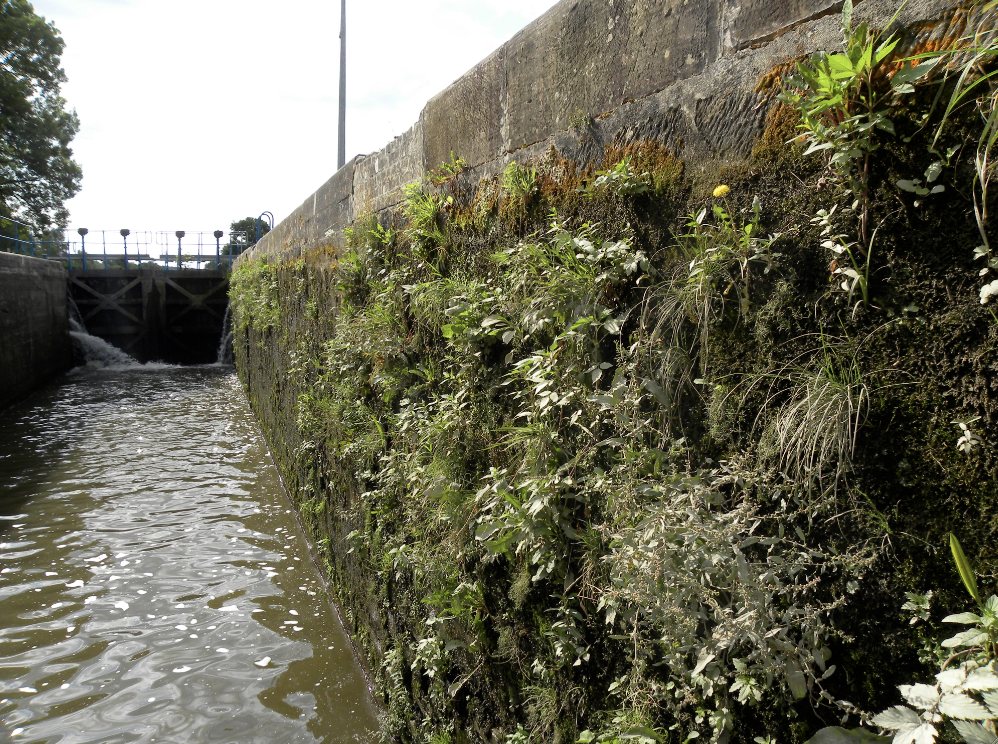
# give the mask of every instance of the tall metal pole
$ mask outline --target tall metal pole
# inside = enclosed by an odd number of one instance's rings
[[[345,163],[345,130],[346,114],[345,110],[346,100],[346,0],[341,0],[340,62],[339,91],[339,112],[337,169],[342,168]]]

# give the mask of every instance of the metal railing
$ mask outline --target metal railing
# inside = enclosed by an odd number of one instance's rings
[[[9,218],[0,217],[0,252],[6,252],[35,257],[54,258],[64,256],[67,250],[65,241],[53,239],[40,239],[35,236],[30,226],[22,222]]]
[[[59,239],[53,235],[47,239],[38,239],[28,224],[8,218],[0,218],[0,251],[64,262],[69,269],[92,270],[128,269],[152,264],[166,270],[191,269],[230,270],[236,257],[257,241],[257,236],[238,232],[226,233],[220,230],[210,231],[173,231],[89,230],[81,227],[76,231],[77,239]]]

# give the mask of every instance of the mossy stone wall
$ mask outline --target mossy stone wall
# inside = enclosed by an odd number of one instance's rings
[[[896,185],[931,164],[930,89],[889,111],[896,128],[870,159],[868,207],[877,227],[864,293],[846,286],[820,223],[821,210],[836,207],[833,230],[856,234],[855,198],[822,158],[791,145],[799,118],[771,96],[795,53],[839,46],[838,20],[817,3],[785,6],[791,17],[756,12],[736,24],[732,6],[703,4],[709,61],[686,77],[672,69],[659,90],[627,101],[628,81],[603,80],[610,97],[560,131],[558,103],[539,103],[548,130],[511,145],[504,129],[470,146],[454,131],[441,161],[426,163],[406,143],[430,141],[415,129],[380,154],[352,164],[238,264],[232,283],[236,367],[385,703],[384,733],[389,740],[448,742],[688,741],[693,734],[719,741],[802,741],[849,709],[840,700],[874,711],[897,702],[896,685],[931,672],[940,617],[967,607],[945,543],[948,531],[958,532],[984,581],[994,585],[998,455],[990,434],[998,420],[994,356],[998,321],[981,299],[972,161],[980,119],[968,108],[947,127],[940,146],[956,148],[941,180],[947,188],[923,202]],[[606,4],[563,3],[474,71],[484,81],[511,78],[510,55],[548,54],[541,77],[594,40],[582,21],[604,18]],[[902,50],[962,36],[975,17],[944,3],[909,4]],[[641,8],[660,11],[655,22],[683,26],[668,4],[636,3],[623,12],[629,32],[613,53],[640,48]],[[929,618],[912,624],[900,609],[907,592],[936,591]],[[889,8],[869,0],[858,9],[883,22]],[[456,87],[463,112],[477,83],[464,79]],[[977,436],[976,444],[960,447],[959,421]],[[502,141],[520,163],[505,167]]]

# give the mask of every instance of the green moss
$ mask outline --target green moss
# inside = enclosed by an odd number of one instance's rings
[[[750,159],[692,171],[666,148],[653,142],[612,145],[599,163],[577,164],[554,152],[469,189],[456,163],[409,191],[398,213],[361,216],[341,246],[321,246],[293,262],[241,260],[231,282],[238,367],[277,460],[378,679],[389,739],[571,741],[586,728],[617,736],[652,726],[669,742],[695,730],[706,737],[730,713],[732,738],[804,742],[820,723],[807,700],[796,701],[787,670],[801,664],[815,696],[826,646],[839,670],[820,684],[833,697],[875,709],[895,702],[896,686],[918,672],[924,638],[898,612],[906,591],[939,590],[938,616],[963,608],[943,537],[957,531],[984,576],[995,573],[997,451],[987,435],[998,422],[998,391],[993,384],[997,325],[979,302],[967,162],[954,164],[946,194],[917,208],[891,185],[902,174],[924,169],[924,138],[886,145],[871,162],[871,213],[881,225],[871,263],[870,302],[856,306],[832,279],[835,263],[812,219],[820,209],[851,202],[819,162],[785,145],[797,126],[784,106],[776,106]],[[693,277],[707,254],[688,245],[698,231],[709,254],[750,223],[755,237],[774,236],[763,263],[734,247]],[[984,442],[970,455],[957,449],[955,421],[977,418]],[[596,188],[598,175],[623,162],[642,188]],[[711,678],[691,683],[701,652],[728,634],[733,639],[699,669]],[[721,181],[731,188],[723,203],[734,230],[724,231],[711,191]],[[795,422],[810,448],[774,435],[780,423]],[[735,699],[734,684],[759,686],[758,698]],[[855,418],[820,419],[856,400]],[[733,617],[749,625],[772,611],[774,620],[742,634]]]

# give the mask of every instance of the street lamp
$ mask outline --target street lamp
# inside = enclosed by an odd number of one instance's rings
[[[221,269],[220,254],[220,240],[223,235],[223,231],[219,230],[214,230],[213,235],[216,240],[216,260],[217,268]]]
[[[126,269],[128,268],[127,245],[127,238],[130,234],[130,229],[121,229],[119,232],[123,239],[124,268]]]
[[[346,115],[345,111],[346,99],[346,0],[341,0],[341,27],[340,38],[341,42],[340,55],[339,98],[338,150],[337,169],[343,168],[345,161],[345,125]]]
[[[81,238],[81,254],[82,270],[86,272],[86,260],[85,237],[89,232],[87,228],[81,226],[77,231]]]
[[[182,239],[185,235],[185,231],[181,230],[177,230],[175,234],[178,240],[178,271],[182,266],[182,245],[181,243]]]
[[[263,237],[262,226],[264,222],[263,218],[266,217],[268,226],[271,231],[274,227],[274,217],[272,212],[268,211],[263,211],[256,219],[254,223],[254,244],[258,242]]]

